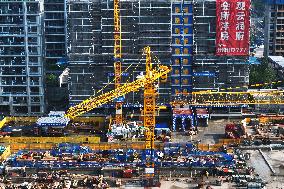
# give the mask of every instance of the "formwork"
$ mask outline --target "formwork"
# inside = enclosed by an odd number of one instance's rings
[[[172,72],[171,76],[172,82],[171,80],[172,95],[175,96],[179,93],[188,93],[192,91],[192,67],[193,61],[192,63],[193,43],[193,6],[192,1],[174,1],[172,4],[172,43]]]

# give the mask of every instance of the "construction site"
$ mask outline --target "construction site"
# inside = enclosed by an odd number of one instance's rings
[[[264,188],[282,188],[284,180],[284,163],[282,158],[284,151],[284,91],[282,85],[284,81],[278,80],[267,82],[250,83],[251,60],[249,34],[245,27],[249,27],[251,0],[83,0],[38,0],[10,1],[0,0],[0,188],[138,188],[204,188],[208,189],[235,188],[259,189]],[[221,22],[232,17],[228,15],[237,15],[237,31],[248,35],[225,38],[225,34],[230,26]],[[56,105],[64,94],[68,99],[67,105]]]

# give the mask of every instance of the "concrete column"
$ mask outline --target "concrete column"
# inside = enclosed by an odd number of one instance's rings
[[[28,31],[27,14],[27,2],[23,1],[25,2],[22,2],[23,10],[23,17],[24,31],[24,35],[25,53],[26,71],[26,82],[27,86],[26,87],[27,96],[27,100],[28,112],[27,112],[30,116],[31,112],[31,105],[30,88],[30,82],[29,73],[30,75],[29,58],[28,41]]]

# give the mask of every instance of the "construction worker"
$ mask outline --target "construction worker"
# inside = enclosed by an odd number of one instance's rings
[[[209,174],[209,172],[207,171],[205,173],[208,180]]]

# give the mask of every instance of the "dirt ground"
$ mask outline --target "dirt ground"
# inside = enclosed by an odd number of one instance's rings
[[[283,176],[284,176],[284,158],[283,160],[284,154],[284,150],[275,150],[271,151],[264,151],[265,155],[266,155],[267,159],[268,160],[275,171],[276,175]]]
[[[253,167],[255,168],[255,172],[263,179],[268,182],[266,186],[267,189],[284,189],[284,174],[282,175],[277,173],[277,167],[284,164],[284,158],[283,160],[284,151],[263,151],[263,152],[267,158],[268,161],[272,166],[276,172],[276,176],[273,175],[273,173],[268,166],[258,150],[248,150],[244,152],[246,152],[250,153],[251,157],[249,161],[248,160],[248,165]]]
[[[206,144],[214,144],[219,142],[219,139],[224,138],[225,129],[225,125],[228,123],[236,122],[242,120],[234,119],[220,119],[216,120],[209,120],[208,127],[199,127],[198,130],[198,135],[193,136],[192,139],[193,140],[201,140],[201,143]],[[172,142],[189,142],[191,139],[191,137],[185,135],[185,132],[175,132],[173,133]]]
[[[190,184],[182,182],[168,181],[162,181],[161,183],[161,187],[154,187],[151,189],[192,189],[196,188],[197,184]],[[215,186],[209,185],[214,189],[232,189],[236,188],[231,184],[233,183],[225,183],[221,185],[223,186]],[[130,189],[145,189],[142,187],[123,187],[121,188]],[[207,185],[206,184],[204,188],[206,188]]]
[[[267,158],[270,163],[276,172],[278,176],[273,176],[272,172],[268,166],[258,150],[249,150],[245,152],[251,153],[251,158],[248,163],[248,165],[254,167],[256,173],[263,179],[267,182],[266,189],[284,189],[284,151],[263,151]],[[177,132],[173,134],[173,142],[187,142],[191,140],[201,140],[201,143],[213,144],[218,142],[220,138],[224,138],[224,128],[227,123],[230,123],[240,121],[235,119],[220,119],[218,120],[209,120],[208,127],[199,127],[199,131],[198,135],[192,137],[188,136],[181,132]],[[180,182],[164,181],[163,180],[161,188],[169,189],[174,188],[192,188],[195,186]],[[223,186],[210,186],[214,189],[223,189],[236,188],[230,183],[223,183]]]

